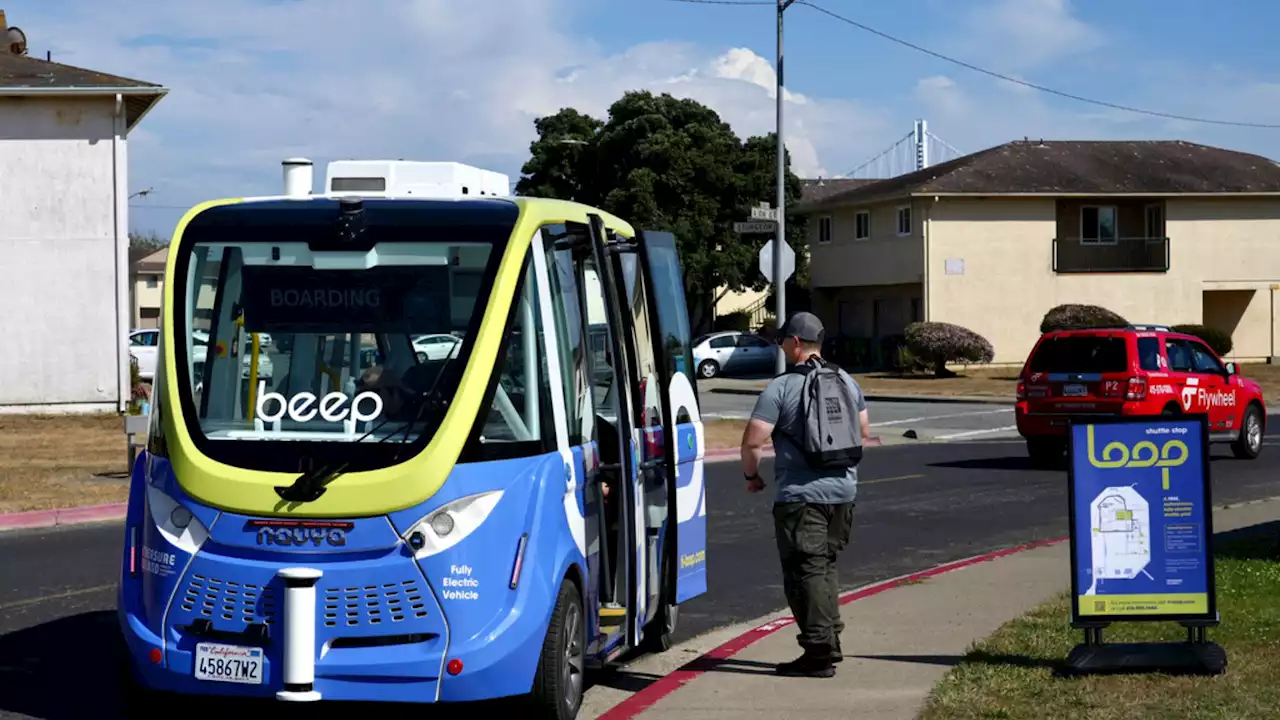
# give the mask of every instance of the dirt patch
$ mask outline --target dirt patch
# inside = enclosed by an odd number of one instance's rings
[[[743,434],[747,423],[745,420],[723,419],[704,421],[705,445],[706,450],[737,448],[741,447]]]
[[[959,370],[957,377],[939,378],[922,374],[864,373],[854,375],[864,393],[871,395],[879,394],[888,395],[979,396],[1015,398],[1018,368],[974,368]]]
[[[123,429],[123,418],[114,414],[87,415],[0,415],[0,514],[54,508],[123,502],[127,497],[127,444]]]

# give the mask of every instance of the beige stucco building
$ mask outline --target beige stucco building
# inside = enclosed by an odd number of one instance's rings
[[[131,292],[132,302],[132,325],[134,329],[149,328],[158,328],[163,298],[163,286],[165,267],[167,262],[168,248],[164,247],[138,260],[134,269]]]
[[[20,47],[0,47],[0,266],[6,270],[2,289],[5,312],[0,319],[0,330],[10,341],[0,363],[0,413],[123,411],[129,402],[128,205],[128,135],[168,91],[157,85],[31,57]],[[52,334],[74,341],[51,342]]]
[[[1036,340],[1044,312],[1061,303],[1102,305],[1137,323],[1202,323],[1232,333],[1234,361],[1266,361],[1278,355],[1277,291],[1280,287],[1280,165],[1260,156],[1181,142],[1067,142],[1017,141],[896,178],[855,182],[823,197],[806,199],[814,306],[834,335],[874,339],[899,333],[916,319],[954,323],[983,334],[994,346],[996,364],[1021,364]]]

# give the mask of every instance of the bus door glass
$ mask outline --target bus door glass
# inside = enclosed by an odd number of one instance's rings
[[[639,255],[650,282],[653,312],[659,355],[660,380],[667,393],[662,399],[666,445],[675,459],[675,471],[669,480],[669,496],[677,524],[674,547],[665,550],[673,560],[676,571],[675,603],[680,603],[707,592],[706,562],[707,530],[701,422],[693,373],[692,342],[681,268],[675,238],[671,233],[646,231],[639,234]]]
[[[650,283],[640,268],[640,260],[634,251],[627,250],[617,253],[618,270],[623,280],[623,310],[626,315],[629,381],[634,402],[633,417],[639,462],[635,489],[636,502],[634,526],[641,542],[637,544],[636,567],[640,569],[636,576],[638,596],[643,599],[646,610],[636,621],[648,623],[667,595],[662,593],[661,560],[661,541],[668,514],[668,471],[663,420],[663,383],[660,378],[655,329],[651,318]]]
[[[585,518],[587,581],[584,606],[588,628],[599,629],[591,643],[618,630],[624,618],[618,611],[626,594],[625,575],[619,569],[618,549],[622,541],[618,520],[626,496],[619,487],[621,460],[618,450],[615,375],[612,355],[608,346],[608,317],[605,308],[603,291],[585,228],[578,226],[569,231],[563,224],[543,227],[541,239],[547,267],[565,391],[566,419],[577,485],[582,488],[580,510]]]

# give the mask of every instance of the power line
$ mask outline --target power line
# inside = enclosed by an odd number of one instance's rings
[[[1280,124],[1272,124],[1224,120],[1183,115],[1139,108],[1081,96],[1005,75],[943,54],[923,47],[876,29],[818,5],[808,0],[795,0],[795,4],[809,7],[818,12],[857,28],[908,48],[985,75],[1053,95],[1089,104],[1138,114],[1196,123],[1253,128],[1280,129]],[[716,5],[776,5],[776,1],[764,0],[665,0],[669,2]]]

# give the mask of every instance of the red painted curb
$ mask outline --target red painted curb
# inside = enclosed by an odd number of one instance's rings
[[[786,616],[751,629],[669,673],[599,716],[598,720],[632,720],[681,687],[713,668],[719,662],[731,658],[756,642],[794,623],[794,617]],[[841,605],[876,595],[903,585],[981,563],[1001,558],[1018,553],[1067,541],[1067,537],[1033,542],[953,562],[876,584],[840,596]]]
[[[103,505],[61,508],[57,509],[16,513],[0,515],[0,531],[51,527],[125,518],[127,514],[127,502]]]

